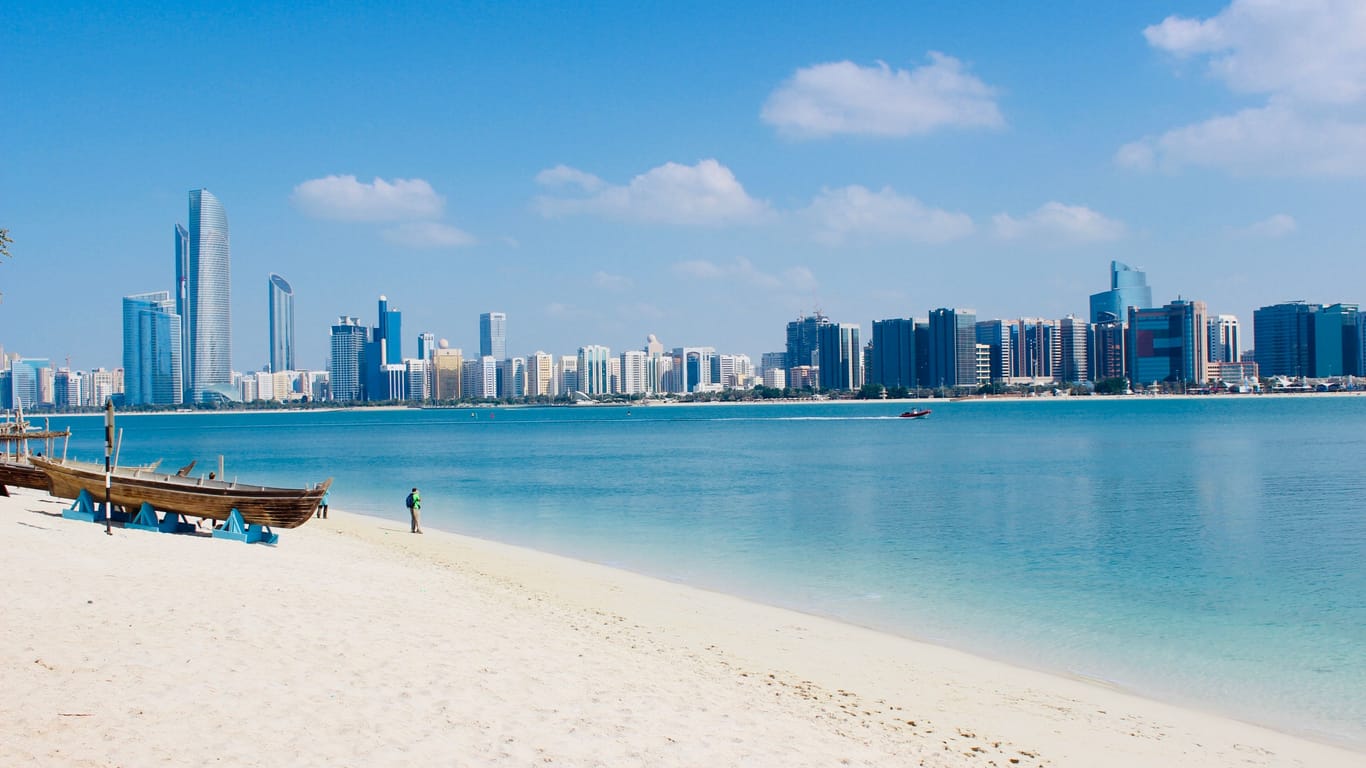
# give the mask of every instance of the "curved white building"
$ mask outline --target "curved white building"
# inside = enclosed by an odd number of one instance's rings
[[[294,371],[294,297],[292,289],[288,282],[280,275],[271,272],[269,276],[269,315],[270,343],[269,364],[271,372]]]
[[[233,399],[231,365],[230,257],[228,222],[222,205],[214,195],[204,189],[189,191],[189,233],[188,296],[190,339],[185,343],[190,359],[191,380],[189,386],[194,403],[224,398]]]

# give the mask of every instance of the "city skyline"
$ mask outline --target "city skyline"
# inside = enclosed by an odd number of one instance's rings
[[[456,5],[394,14],[358,7],[323,14],[286,7],[249,15],[122,5],[95,16],[58,4],[14,9],[0,35],[1,92],[13,109],[0,202],[15,257],[0,266],[0,345],[18,355],[66,359],[82,370],[118,364],[120,297],[169,288],[163,236],[188,187],[212,188],[233,216],[232,281],[249,286],[272,273],[287,275],[296,293],[297,367],[321,369],[329,352],[327,331],[339,315],[364,315],[379,292],[406,309],[409,347],[420,330],[476,350],[476,315],[496,306],[515,322],[510,355],[594,345],[633,350],[652,332],[672,346],[713,345],[753,357],[782,348],[781,324],[815,310],[860,325],[944,307],[974,307],[979,318],[1088,316],[1098,270],[1113,259],[1146,270],[1155,307],[1185,296],[1249,323],[1255,308],[1289,301],[1358,302],[1366,277],[1355,224],[1366,172],[1366,77],[1359,3],[1140,2],[1116,8],[785,4],[783,10],[703,4],[685,9],[606,5],[597,12]],[[268,366],[268,314],[251,288],[232,293],[230,358],[241,371]],[[54,293],[82,308],[62,316],[50,310]]]

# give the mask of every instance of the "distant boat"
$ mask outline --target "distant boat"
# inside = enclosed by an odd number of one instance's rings
[[[914,409],[900,413],[900,418],[910,418],[914,419],[923,418],[931,414],[931,410],[927,409]]]
[[[310,520],[331,483],[329,479],[310,488],[282,488],[251,485],[218,479],[194,478],[152,471],[145,468],[119,467],[112,470],[109,491],[110,502],[135,511],[144,501],[160,512],[226,521],[232,509],[237,509],[245,522],[281,528],[295,528]],[[49,476],[53,496],[75,499],[85,489],[97,502],[105,499],[105,471],[102,464],[31,457],[30,462]]]

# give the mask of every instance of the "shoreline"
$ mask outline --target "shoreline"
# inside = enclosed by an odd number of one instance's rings
[[[1227,394],[1179,394],[1175,393],[1114,395],[969,395],[947,398],[857,399],[779,399],[687,402],[655,401],[580,404],[502,403],[491,404],[421,405],[348,406],[344,405],[309,408],[252,408],[213,410],[188,409],[184,410],[118,411],[118,416],[224,416],[246,414],[362,413],[367,412],[526,409],[571,408],[580,410],[599,408],[611,409],[696,407],[839,405],[874,404],[895,405],[1000,402],[1149,402],[1173,400],[1240,401],[1267,399],[1305,399],[1366,397],[1366,390],[1323,392],[1274,392]],[[59,417],[66,418],[90,417],[104,419],[103,411],[93,412],[43,412],[28,414],[29,418]]]
[[[11,590],[0,640],[6,680],[17,685],[0,713],[15,730],[0,756],[143,764],[165,751],[184,760],[208,759],[228,735],[201,744],[176,727],[157,734],[136,726],[188,692],[198,720],[213,722],[253,706],[309,733],[234,739],[226,762],[265,764],[279,760],[272,746],[305,761],[398,764],[459,758],[492,763],[514,743],[542,745],[508,761],[669,765],[785,763],[803,765],[904,763],[915,755],[933,765],[1152,765],[1164,760],[1203,765],[1358,765],[1364,752],[1138,696],[1105,683],[1019,667],[931,644],[614,568],[433,529],[423,536],[411,536],[402,521],[342,512],[283,533],[278,548],[118,529],[110,539],[101,527],[55,517],[65,503],[32,490],[0,501],[0,523],[13,550],[0,568]],[[93,721],[65,715],[87,712],[95,700],[109,707]],[[165,599],[168,582],[189,581],[190,592]],[[280,700],[305,707],[291,715]]]

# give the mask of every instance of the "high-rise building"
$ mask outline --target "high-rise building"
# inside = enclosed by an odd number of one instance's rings
[[[553,355],[542,351],[537,351],[529,358],[527,368],[527,395],[534,397],[552,397],[558,394],[554,373],[555,368]]]
[[[856,324],[830,323],[820,327],[818,346],[819,385],[822,390],[850,391],[860,389],[863,383],[863,357],[860,339],[860,327]]]
[[[831,323],[828,318],[817,311],[812,315],[802,317],[787,324],[786,337],[786,368],[790,369],[799,366],[817,366],[819,351],[819,332],[822,327]]]
[[[181,318],[181,348],[182,383],[185,397],[189,397],[193,374],[190,347],[193,338],[191,324],[189,297],[190,251],[190,237],[188,229],[177,223],[174,228],[176,263],[176,312]]]
[[[480,356],[491,356],[500,361],[507,357],[506,338],[506,314],[502,312],[488,312],[480,315]]]
[[[1357,367],[1360,351],[1361,341],[1357,333],[1358,304],[1337,304],[1323,306],[1315,316],[1313,329],[1312,348],[1313,376],[1320,378],[1354,375],[1362,375],[1363,371]]]
[[[621,377],[620,388],[621,393],[629,395],[646,394],[649,390],[648,364],[649,358],[645,350],[625,350],[620,356]]]
[[[1056,371],[1057,381],[1064,383],[1077,383],[1091,380],[1089,343],[1091,328],[1090,323],[1069,315],[1058,322],[1059,350],[1059,365]]]
[[[565,395],[570,395],[581,390],[578,373],[578,357],[574,355],[561,355],[557,371],[558,381],[558,393]]]
[[[395,309],[390,310],[386,296],[380,295],[378,302],[378,321],[373,340],[381,344],[382,364],[399,365],[403,364],[401,336],[401,312]]]
[[[43,371],[52,367],[49,359],[27,358],[15,358],[11,363],[8,373],[9,383],[4,404],[5,409],[20,406],[26,409],[31,409],[42,403],[40,383],[43,377]]]
[[[977,377],[976,340],[976,310],[966,309],[939,308],[929,313],[928,381],[922,381],[922,385],[933,387],[975,387]]]
[[[1012,361],[1011,324],[998,319],[979,321],[975,324],[976,341],[980,344],[986,344],[989,349],[989,380],[999,382],[1003,381],[1011,376]]]
[[[205,189],[189,191],[188,263],[186,271],[189,339],[182,339],[184,351],[190,358],[191,378],[187,385],[193,402],[237,398],[233,387],[231,357],[230,258],[229,228],[224,210],[217,198]]]
[[[123,297],[123,363],[125,379],[125,404],[130,405],[175,405],[183,402],[181,319],[174,311],[176,302],[166,290]]]
[[[1260,375],[1269,377],[1276,376],[1307,377],[1315,375],[1312,354],[1314,316],[1322,306],[1299,301],[1261,307],[1253,312],[1255,357]]]
[[[895,318],[872,322],[872,358],[867,382],[889,388],[913,388],[918,386],[915,367],[915,334],[916,322],[912,319]]]
[[[359,318],[342,316],[331,329],[331,336],[329,378],[332,399],[341,402],[357,401],[365,398],[365,349],[370,340],[370,329],[360,323]]]
[[[431,358],[437,348],[437,344],[435,334],[431,332],[423,332],[418,335],[417,344],[417,359],[427,360]]]
[[[1061,348],[1057,322],[1040,318],[1022,318],[1011,323],[1012,373],[1013,377],[1035,380],[1056,379],[1061,357]]]
[[[1127,359],[1125,343],[1125,327],[1127,320],[1113,319],[1092,324],[1091,355],[1091,370],[1096,382],[1108,379],[1127,377]]]
[[[432,356],[433,378],[434,382],[433,397],[439,401],[459,400],[463,395],[462,376],[464,363],[462,350],[449,347],[448,342],[443,338]]]
[[[1206,310],[1203,302],[1178,299],[1161,308],[1130,308],[1128,328],[1129,369],[1134,387],[1164,382],[1205,384],[1208,356],[1205,347],[1207,341]]]
[[[1107,319],[1119,319],[1123,321],[1128,315],[1128,310],[1133,307],[1147,308],[1152,306],[1151,288],[1147,284],[1144,272],[1117,261],[1112,261],[1110,267],[1111,275],[1110,290],[1094,294],[1090,296],[1091,323],[1103,322]]]
[[[578,390],[588,395],[610,394],[609,361],[611,356],[609,347],[598,345],[587,345],[578,349]]]
[[[274,372],[290,371],[295,370],[294,351],[294,294],[288,282],[280,275],[272,273],[268,277],[269,323],[269,371]]]
[[[1239,362],[1241,358],[1240,343],[1240,331],[1238,319],[1234,315],[1221,314],[1208,319],[1208,335],[1207,346],[1210,362]]]

